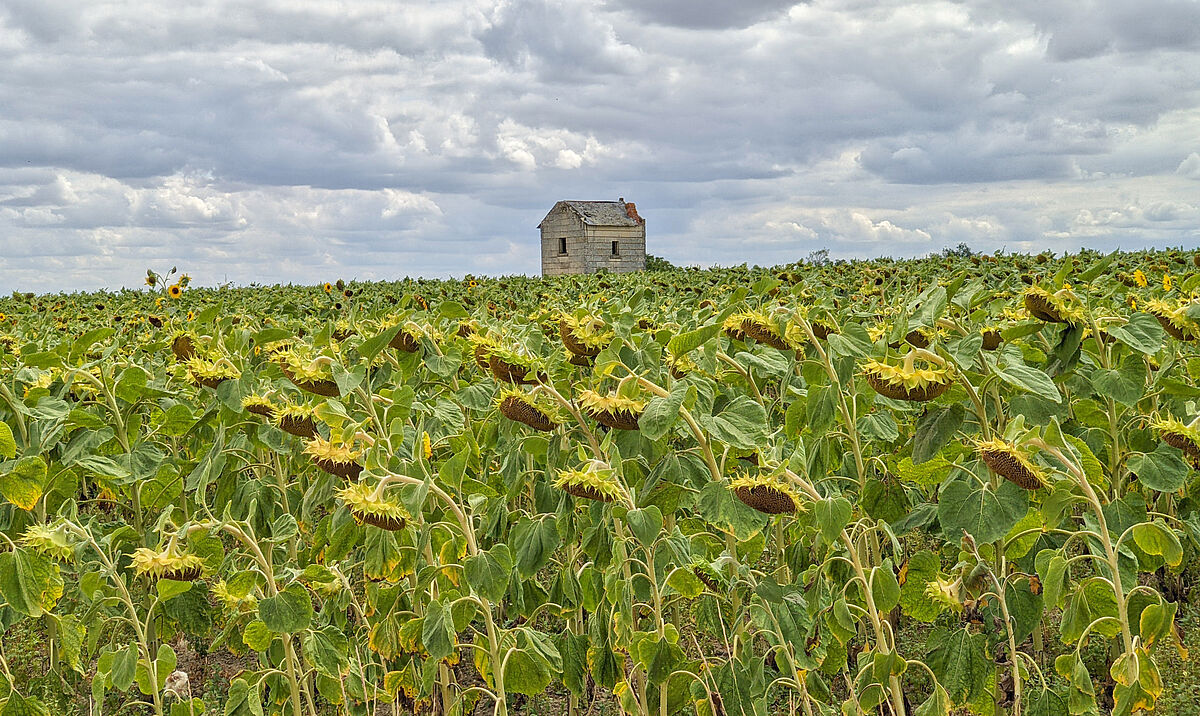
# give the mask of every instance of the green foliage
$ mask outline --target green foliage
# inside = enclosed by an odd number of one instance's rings
[[[0,587],[10,667],[22,653],[6,634],[25,633],[56,648],[41,682],[13,674],[0,714],[71,712],[44,684],[76,684],[105,712],[288,714],[331,708],[358,715],[395,700],[413,712],[467,713],[553,694],[608,698],[628,714],[769,714],[791,705],[799,713],[987,713],[1021,694],[1023,714],[1178,712],[1190,697],[1177,683],[1181,582],[1194,574],[1200,525],[1194,466],[1200,457],[1200,332],[1196,264],[1182,252],[987,257],[964,246],[918,261],[834,262],[824,253],[785,267],[683,270],[650,256],[644,274],[329,285],[206,289],[151,272],[153,291],[0,299],[0,497]],[[163,692],[188,662],[182,644],[247,655],[245,671],[214,693],[193,682],[183,695]]]

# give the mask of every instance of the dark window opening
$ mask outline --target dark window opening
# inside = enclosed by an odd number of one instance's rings
[[[559,238],[559,254],[563,255],[567,254],[567,240],[564,236],[564,238]]]
[[[618,241],[611,241],[611,256],[619,256],[619,245]]]

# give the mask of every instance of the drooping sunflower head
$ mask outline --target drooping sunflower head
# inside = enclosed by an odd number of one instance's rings
[[[534,384],[539,379],[546,379],[542,360],[526,352],[523,347],[515,344],[510,345],[495,339],[487,349],[488,361],[489,368],[496,379],[519,384]]]
[[[595,356],[613,340],[614,334],[603,321],[591,315],[575,316],[571,314],[564,313],[559,316],[558,331],[561,339],[568,350],[575,355],[588,356]]]
[[[291,376],[296,380],[307,381],[320,381],[332,379],[331,361],[328,357],[319,355],[315,349],[305,344],[294,344],[274,353],[273,360]]]
[[[920,368],[915,366],[913,353],[909,353],[902,365],[895,365],[874,360],[867,361],[864,365],[862,371],[869,385],[879,394],[892,399],[915,402],[922,402],[932,400],[946,391],[952,381],[947,369],[939,366]]]
[[[257,608],[257,599],[248,589],[244,590],[232,587],[223,579],[212,586],[212,594],[231,611],[238,612],[254,612]],[[247,582],[247,586],[252,586],[253,582]]]
[[[613,472],[610,467],[594,462],[581,469],[560,470],[553,486],[579,498],[596,500],[602,502],[611,502],[619,498],[622,494],[622,488],[613,476]]]
[[[669,352],[664,352],[664,360],[672,376],[677,379],[681,379],[686,375],[699,371],[699,367],[693,359],[687,354],[681,356],[677,356]]]
[[[793,350],[804,342],[798,342],[793,347],[786,338],[786,331],[782,334],[771,316],[760,310],[739,313],[733,316],[740,319],[738,326],[742,335],[752,338],[758,342],[779,350]],[[801,328],[800,336],[804,335]]]
[[[161,550],[146,548],[139,548],[132,554],[132,565],[137,574],[146,575],[154,579],[169,579],[179,581],[193,581],[200,577],[204,563],[201,557],[179,551],[173,544]]]
[[[496,402],[499,411],[507,418],[541,431],[548,432],[557,427],[560,421],[557,406],[542,395],[533,395],[513,386],[500,392]]]
[[[389,531],[398,531],[404,528],[410,518],[408,511],[398,500],[390,499],[383,495],[375,496],[375,488],[359,483],[354,483],[336,492],[335,496],[349,509],[357,523],[370,525]]]
[[[362,454],[362,450],[349,444],[334,442],[316,436],[305,444],[303,453],[314,459],[328,461],[336,463],[351,463],[357,460]]]
[[[927,583],[925,589],[925,595],[938,602],[947,606],[957,612],[962,612],[963,606],[960,596],[962,582],[960,578],[951,579],[938,575]]]
[[[317,467],[329,474],[349,480],[357,480],[364,468],[359,461],[363,451],[351,445],[326,440],[317,435],[315,435],[305,443],[304,452]]]
[[[1016,445],[999,439],[978,442],[976,446],[979,456],[991,471],[1017,486],[1027,490],[1037,490],[1046,485],[1045,471],[1037,465]]]
[[[276,410],[276,405],[268,396],[254,394],[254,395],[245,396],[242,400],[242,406],[245,411],[270,419],[274,417]]]
[[[804,510],[801,500],[791,485],[782,477],[767,473],[743,474],[730,481],[728,488],[739,501],[756,510],[768,514],[789,514]]]
[[[27,528],[20,539],[21,544],[42,555],[64,562],[72,561],[77,541],[74,536],[66,530],[65,525],[60,522],[55,524],[35,524]]]
[[[1073,292],[1068,288],[1064,288],[1054,293],[1038,286],[1033,286],[1025,292],[1023,301],[1026,309],[1033,317],[1043,321],[1056,323],[1077,324],[1083,322],[1085,318],[1084,312]]]
[[[993,351],[998,349],[1003,339],[999,328],[992,326],[986,326],[980,329],[983,340],[982,349],[989,351]]]
[[[195,384],[202,385],[212,388],[227,380],[235,380],[241,377],[241,372],[226,359],[221,358],[211,359],[197,356],[187,361],[185,365],[189,381]]]
[[[197,353],[196,348],[196,337],[188,331],[178,331],[172,337],[171,350],[176,359],[180,361],[186,361],[195,357]]]
[[[710,563],[697,560],[690,563],[690,568],[694,576],[709,589],[715,593],[720,594],[726,593],[728,586],[728,581],[723,574],[713,567]]]
[[[1190,341],[1195,340],[1199,332],[1196,325],[1187,314],[1188,304],[1180,304],[1160,299],[1151,299],[1146,303],[1145,310],[1156,318],[1168,334],[1179,340]]]
[[[1190,459],[1194,462],[1200,461],[1200,429],[1192,427],[1172,417],[1157,419],[1151,423],[1151,427],[1158,432],[1161,440],[1165,443],[1182,451]]]
[[[617,392],[606,395],[602,395],[590,389],[580,392],[579,403],[591,417],[607,427],[615,429],[632,430],[638,429],[638,420],[648,403],[644,397],[639,395],[631,396],[622,395]]]
[[[748,337],[742,327],[743,321],[747,318],[747,314],[743,313],[735,313],[724,320],[722,327],[723,332],[732,339],[740,341],[744,341]]]

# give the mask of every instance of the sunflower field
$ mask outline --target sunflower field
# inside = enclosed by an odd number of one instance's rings
[[[634,274],[206,289],[150,270],[143,290],[0,298],[0,715],[80,714],[368,715],[398,714],[871,715],[1179,713],[1172,689],[1188,661],[1183,623],[1200,549],[1200,254],[1166,251],[1062,256],[943,254],[920,260],[812,261],[772,268],[666,269]]]

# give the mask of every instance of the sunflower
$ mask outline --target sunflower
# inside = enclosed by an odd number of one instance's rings
[[[27,528],[20,539],[21,544],[44,556],[63,562],[72,561],[75,544],[74,536],[66,530],[64,524],[60,523],[54,524],[35,524]]]
[[[1149,284],[1147,278],[1141,269],[1136,269],[1133,273],[1133,279],[1137,286],[1144,288]]]
[[[269,419],[273,419],[276,409],[274,404],[268,397],[259,395],[251,395],[244,397],[241,404],[244,410],[253,414]]]
[[[717,570],[708,563],[697,561],[691,564],[690,568],[694,576],[709,589],[715,593],[720,594],[726,593],[728,589],[726,578]]]
[[[556,411],[552,403],[540,396],[534,396],[514,387],[501,392],[497,400],[498,411],[507,418],[539,431],[549,432],[558,427]]]
[[[801,502],[791,486],[777,477],[761,474],[754,476],[746,475],[735,478],[730,483],[728,488],[739,501],[760,512],[767,514],[789,514],[802,510]]]
[[[591,417],[607,427],[614,429],[631,430],[639,430],[638,421],[648,402],[644,399],[639,397],[626,397],[614,393],[606,396],[597,393],[591,390],[585,390],[580,394],[579,403]]]
[[[288,402],[281,406],[275,407],[272,419],[276,426],[288,433],[303,438],[312,438],[316,436],[315,408],[309,405],[292,403]]]
[[[327,282],[322,285],[323,292],[327,294],[331,294],[333,290],[333,285]]]
[[[172,299],[178,299],[182,297],[183,291],[182,287],[178,284],[172,284],[168,289],[168,296]]]
[[[540,370],[541,361],[533,357],[513,349],[494,343],[488,350],[488,363],[493,376],[498,380],[521,384],[534,384],[540,381],[544,382],[548,380],[545,372]]]
[[[155,579],[167,579],[190,582],[200,578],[204,562],[202,558],[196,555],[182,553],[172,544],[165,549],[158,551],[147,548],[137,548],[132,557],[132,565],[137,574],[150,576]]]
[[[354,483],[338,491],[334,494],[342,503],[346,505],[357,523],[371,525],[389,531],[398,531],[404,528],[410,516],[407,510],[399,501],[389,500],[381,495],[375,495],[375,489],[361,483]]]
[[[917,354],[911,351],[905,358],[901,367],[874,360],[867,361],[863,368],[863,372],[869,385],[879,394],[892,399],[916,402],[924,402],[934,399],[946,391],[952,382],[947,370],[943,368],[917,368],[913,365]]]
[[[333,379],[331,365],[333,359],[323,355],[315,355],[315,351],[307,346],[294,346],[278,352],[272,358],[280,367],[284,374],[294,385],[308,392],[327,397],[336,397],[340,395],[340,389]]]
[[[355,461],[361,456],[361,451],[349,445],[331,442],[320,437],[314,437],[305,444],[304,453],[321,469],[330,474],[352,480],[356,480],[364,468]]]
[[[240,372],[226,359],[211,360],[199,357],[194,357],[187,361],[186,365],[187,375],[190,382],[214,389],[227,380],[235,380],[241,377]]]
[[[177,334],[172,338],[171,350],[177,360],[182,361],[188,361],[196,356],[195,339],[190,333],[182,332]]]
[[[1083,321],[1084,317],[1083,309],[1078,304],[1073,293],[1066,287],[1054,293],[1036,286],[1029,289],[1024,295],[1024,304],[1027,311],[1034,317],[1045,322],[1062,323],[1074,325]]]
[[[749,314],[743,313],[739,314],[734,314],[725,319],[722,324],[722,329],[726,336],[733,340],[743,342],[747,339],[748,335],[743,328],[743,324]]]
[[[982,349],[988,351],[994,351],[998,349],[1002,341],[1002,335],[999,329],[995,327],[985,327],[979,330],[983,338]]]
[[[1179,449],[1193,462],[1200,462],[1200,430],[1173,418],[1155,420],[1151,425],[1159,434],[1161,440],[1168,445]]]
[[[478,282],[475,280],[470,280],[468,283],[469,288],[475,288],[478,286]]]
[[[248,589],[244,591],[232,591],[223,579],[212,586],[212,592],[215,597],[224,604],[227,609],[237,612],[252,612],[257,610],[257,599],[254,595],[250,594]]]
[[[758,342],[779,350],[790,350],[794,348],[788,344],[786,338],[781,335],[770,316],[760,311],[749,311],[730,317],[739,319],[737,326],[742,336],[748,336]]]
[[[976,445],[980,457],[990,470],[1017,486],[1027,490],[1035,490],[1045,486],[1045,473],[1014,445],[998,439],[985,441],[980,441]]]
[[[622,492],[621,487],[612,476],[612,468],[601,464],[593,463],[584,469],[562,470],[558,471],[558,478],[553,482],[553,486],[576,497],[595,500],[602,502],[611,502],[621,496]]]
[[[599,319],[589,316],[577,318],[568,314],[561,314],[558,323],[558,333],[565,347],[574,355],[581,356],[593,357],[599,354],[601,350],[611,342],[614,336],[613,332],[606,329],[605,324]]]
[[[1145,310],[1156,318],[1167,333],[1178,340],[1187,341],[1195,340],[1197,336],[1197,328],[1187,315],[1187,305],[1180,305],[1158,299],[1153,299],[1147,302]]]

